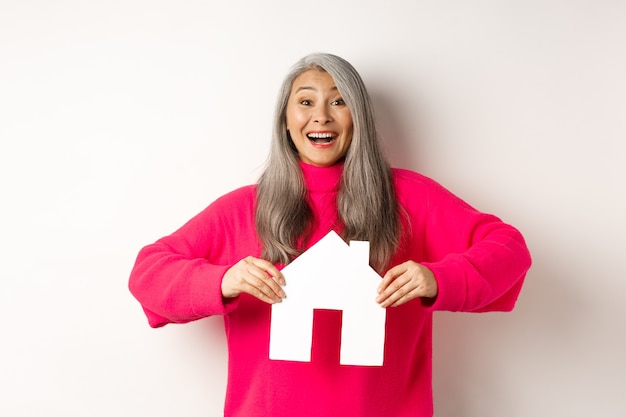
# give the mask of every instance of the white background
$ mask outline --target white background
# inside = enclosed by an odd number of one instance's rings
[[[139,248],[174,230],[224,192],[256,180],[268,151],[274,101],[282,78],[297,58],[314,51],[338,53],[356,66],[372,92],[392,163],[429,175],[483,211],[494,212],[523,231],[535,260],[515,312],[508,314],[437,313],[435,321],[434,380],[437,417],[623,416],[626,411],[625,273],[626,189],[626,2],[618,0],[436,1],[385,0],[251,1],[55,0],[0,0],[0,416],[220,416],[225,388],[227,355],[220,317],[181,326],[150,330],[138,304],[127,291],[127,278]]]

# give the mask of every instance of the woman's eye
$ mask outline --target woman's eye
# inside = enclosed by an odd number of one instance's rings
[[[337,99],[331,102],[332,105],[344,105],[345,103],[346,102],[342,99]]]
[[[311,101],[306,99],[305,100],[301,100],[300,103],[302,105],[303,105],[307,106],[311,104]]]

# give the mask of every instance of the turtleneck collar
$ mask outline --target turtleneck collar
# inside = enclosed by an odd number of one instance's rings
[[[320,167],[312,165],[299,161],[300,166],[302,170],[303,175],[306,186],[309,191],[320,192],[336,191],[338,190],[344,165],[344,162],[339,162],[329,167]]]

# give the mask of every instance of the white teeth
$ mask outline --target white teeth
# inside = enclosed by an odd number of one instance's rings
[[[316,139],[331,139],[335,137],[335,135],[331,133],[311,133],[307,135],[309,138]]]

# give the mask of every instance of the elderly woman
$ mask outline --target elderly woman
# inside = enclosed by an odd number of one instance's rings
[[[370,99],[358,73],[345,59],[329,54],[312,54],[299,61],[285,79],[276,108],[272,146],[267,166],[257,185],[242,187],[216,200],[177,231],[141,249],[130,278],[130,289],[143,307],[151,326],[159,327],[169,323],[183,323],[218,314],[224,315],[229,355],[225,416],[306,416],[433,416],[431,377],[432,313],[437,310],[478,312],[512,310],[531,262],[522,234],[494,216],[477,211],[432,180],[412,171],[391,169],[381,152]],[[382,367],[346,366],[338,363],[339,323],[329,311],[317,312],[311,363],[269,360],[270,304],[282,301],[288,291],[280,270],[332,230],[348,240],[370,241],[370,263],[383,277],[376,293],[371,295],[387,312],[384,360]]]

